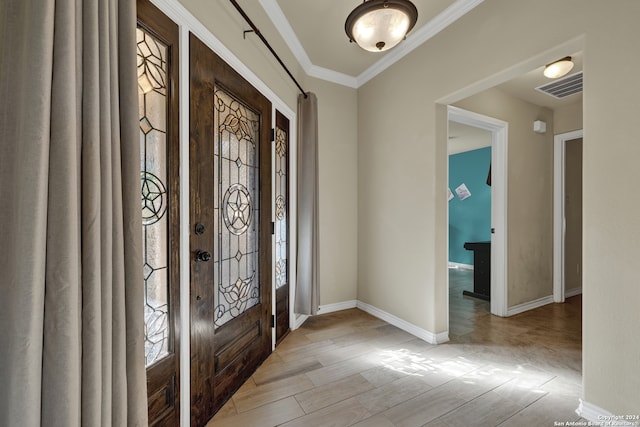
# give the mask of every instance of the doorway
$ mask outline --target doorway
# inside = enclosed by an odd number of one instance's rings
[[[491,203],[491,244],[490,277],[491,313],[498,316],[507,316],[507,235],[506,223],[507,217],[506,213],[507,191],[507,161],[508,123],[494,118],[452,106],[448,106],[448,121],[454,122],[485,130],[491,132],[491,186],[492,190]]]
[[[566,298],[582,293],[582,152],[583,130],[572,131],[554,136],[554,298],[554,302],[564,302]]]
[[[190,39],[190,235],[191,391],[191,426],[202,426],[213,416],[266,358],[272,350],[272,335],[271,322],[272,308],[271,153],[271,103],[192,33]]]
[[[462,336],[474,331],[478,317],[490,312],[490,275],[491,197],[492,190],[490,177],[492,133],[486,130],[450,121],[447,146],[448,160],[448,200],[449,271],[449,339],[456,340]]]

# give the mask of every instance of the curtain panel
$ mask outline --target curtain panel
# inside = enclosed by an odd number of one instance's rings
[[[7,0],[0,2],[0,385],[0,426],[147,426],[146,381],[144,349],[139,153],[135,39],[136,17],[134,0]]]
[[[301,93],[298,97],[298,131],[297,140],[298,144],[297,171],[298,180],[297,185],[297,274],[294,309],[296,313],[311,315],[317,314],[320,300],[319,293],[319,208],[318,203],[319,197],[318,174],[318,125],[317,98],[315,94],[308,92],[306,98]]]

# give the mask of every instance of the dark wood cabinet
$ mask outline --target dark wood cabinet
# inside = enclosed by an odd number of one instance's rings
[[[489,301],[490,300],[491,280],[491,242],[466,242],[464,245],[464,249],[473,251],[474,255],[474,288],[473,292],[465,290],[462,294]]]

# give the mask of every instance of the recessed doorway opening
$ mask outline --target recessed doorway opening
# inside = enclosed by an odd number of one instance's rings
[[[452,106],[448,106],[448,117],[449,123],[455,123],[486,132],[490,135],[491,155],[490,170],[487,178],[491,184],[491,206],[489,234],[490,238],[490,282],[489,289],[491,313],[498,316],[507,316],[507,289],[506,285],[507,267],[506,205],[507,195],[507,156],[508,126],[507,122]],[[448,186],[458,185],[450,182]],[[460,198],[456,193],[452,196]]]

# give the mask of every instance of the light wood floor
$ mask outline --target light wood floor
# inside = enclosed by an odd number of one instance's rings
[[[573,297],[564,304],[553,304],[506,319],[489,315],[489,303],[462,296],[462,289],[470,289],[472,280],[469,272],[450,270],[450,342],[436,346],[427,343],[358,309],[352,309],[309,318],[300,329],[292,332],[206,427],[330,426],[386,427],[519,426],[553,426],[555,421],[576,421],[580,419],[575,412],[581,392],[581,296]]]

